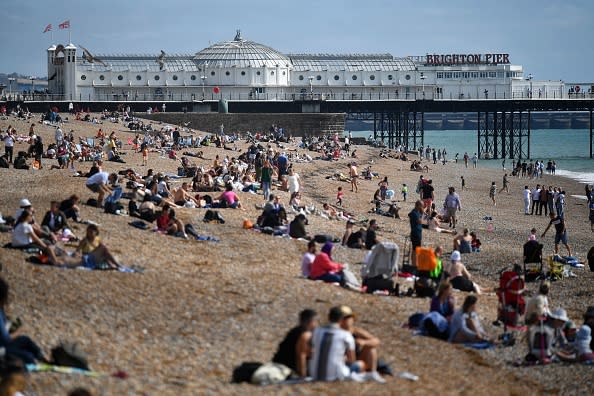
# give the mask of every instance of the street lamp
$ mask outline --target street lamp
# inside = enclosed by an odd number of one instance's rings
[[[426,77],[422,71],[420,74],[420,78],[422,81],[422,93],[423,101],[425,98],[425,85],[424,80],[425,82]]]
[[[313,82],[314,78],[313,76],[309,76],[308,79],[309,79],[310,87],[310,94],[313,100]]]
[[[529,98],[532,98],[532,90],[533,84],[532,86],[533,75],[531,73],[527,76],[526,80],[529,81]]]
[[[31,100],[34,100],[34,84],[35,76],[30,76],[29,79],[31,79]]]
[[[203,75],[200,77],[202,81],[202,101],[204,101],[205,97],[205,81],[207,78],[207,76]]]

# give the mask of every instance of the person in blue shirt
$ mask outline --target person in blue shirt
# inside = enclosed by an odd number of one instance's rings
[[[4,279],[0,278],[0,347],[5,348],[6,355],[10,355],[18,358],[27,364],[32,364],[37,361],[48,362],[41,350],[28,336],[18,335],[22,329],[16,328],[11,332],[7,325],[7,319],[5,311],[8,304],[9,288],[8,284]]]

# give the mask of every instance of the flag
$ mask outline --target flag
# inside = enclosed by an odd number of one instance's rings
[[[70,21],[68,20],[64,21],[63,23],[59,24],[59,29],[69,29],[70,27]]]
[[[43,33],[45,33],[52,30],[52,24],[48,24],[43,31]]]

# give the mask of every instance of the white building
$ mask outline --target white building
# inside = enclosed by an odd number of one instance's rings
[[[77,49],[73,44],[52,46],[48,50],[48,66],[49,90],[55,99],[69,100],[116,101],[178,100],[183,101],[208,99],[259,100],[331,99],[337,100],[402,99],[503,99],[527,97],[530,90],[540,89],[541,97],[562,97],[563,82],[541,82],[526,80],[521,66],[511,65],[507,54],[428,55],[421,57],[407,57],[397,58],[389,54],[283,54],[267,46],[243,39],[239,31],[233,40],[218,43],[204,49],[193,55],[170,55],[163,52],[159,55],[93,55],[84,49]]]

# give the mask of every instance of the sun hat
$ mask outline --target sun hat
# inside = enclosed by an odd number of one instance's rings
[[[550,318],[566,322],[566,321],[570,320],[569,319],[565,310],[561,308],[555,308],[550,312],[549,316]]]
[[[461,261],[461,255],[459,251],[455,250],[451,253],[450,259],[452,260],[450,261]]]
[[[22,208],[31,207],[32,205],[30,201],[26,198],[24,198],[20,200],[19,206]]]
[[[339,308],[342,314],[342,316],[343,318],[354,317],[356,316],[353,311],[350,307],[345,305],[340,305]]]

